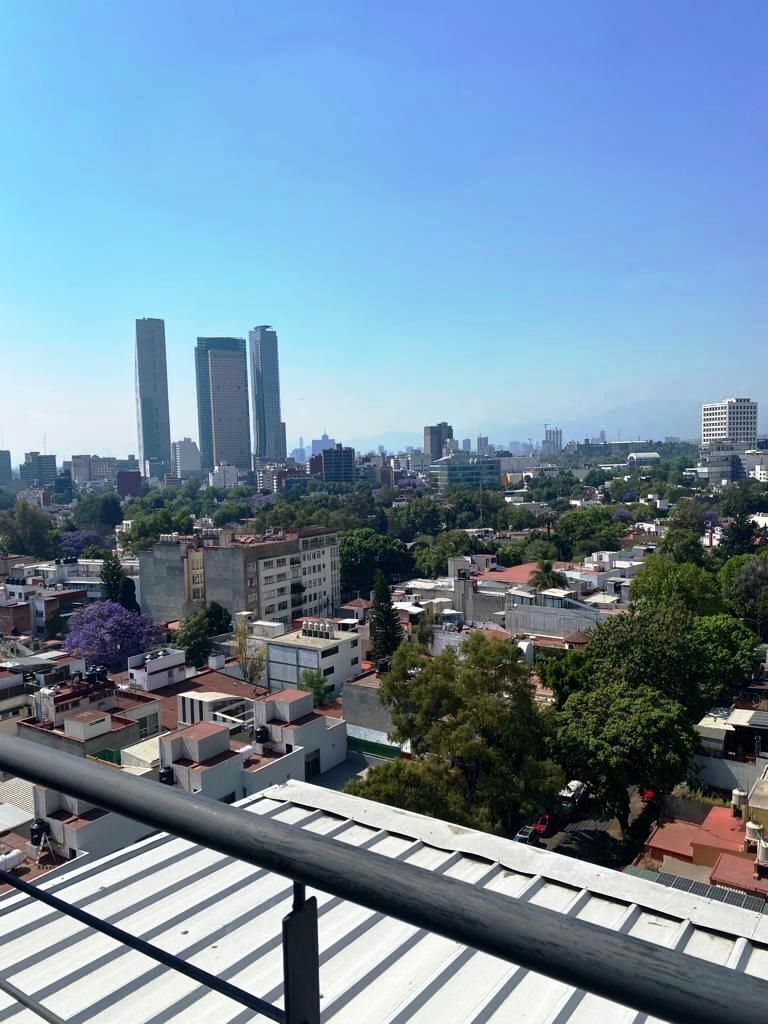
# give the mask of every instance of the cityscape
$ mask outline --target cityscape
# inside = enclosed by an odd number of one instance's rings
[[[24,6],[12,0],[3,12],[6,218],[0,337],[0,998],[0,1020],[13,1024],[246,1024],[507,1024],[742,1024],[768,1014],[768,402],[760,369],[765,348],[764,56],[765,10],[584,4],[537,10],[499,4],[285,5]]]

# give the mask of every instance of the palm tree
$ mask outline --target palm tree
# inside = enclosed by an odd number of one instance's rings
[[[543,590],[558,587],[567,587],[567,580],[564,574],[556,570],[551,560],[539,560],[537,569],[530,574],[529,581],[529,585],[539,590]]]

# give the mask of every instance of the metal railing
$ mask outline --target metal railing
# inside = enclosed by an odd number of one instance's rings
[[[85,760],[18,739],[0,735],[0,769],[77,797],[163,831],[294,880],[294,906],[283,922],[284,1011],[262,1000],[7,873],[0,871],[0,878],[21,891],[270,1018],[288,1024],[320,1024],[319,968],[316,900],[304,898],[307,885],[674,1024],[734,1024],[763,1019],[768,1005],[768,982],[751,975],[524,902],[278,822],[128,775],[106,770]],[[47,1020],[61,1021],[46,1008],[31,1007]],[[31,999],[16,990],[16,997],[28,1007]],[[0,987],[11,994],[9,984],[0,977]]]

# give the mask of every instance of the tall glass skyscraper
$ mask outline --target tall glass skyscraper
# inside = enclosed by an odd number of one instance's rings
[[[258,460],[284,460],[286,456],[285,425],[281,420],[278,342],[276,331],[267,324],[253,328],[249,333],[252,403],[254,431],[254,455]]]
[[[198,337],[195,352],[199,437],[202,468],[207,470],[223,463],[234,466],[243,471],[251,470],[250,426],[246,346],[245,338],[202,338]]]
[[[165,473],[170,471],[170,429],[164,320],[155,318],[136,319],[135,378],[139,455],[142,473],[147,461],[163,463]]]

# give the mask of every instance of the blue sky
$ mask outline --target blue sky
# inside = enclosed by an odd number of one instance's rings
[[[760,2],[545,3],[473,2],[180,2],[112,4],[5,1],[0,10],[0,139],[0,433],[15,457],[44,443],[62,457],[77,451],[135,451],[132,350],[135,316],[166,318],[173,437],[197,433],[192,352],[196,335],[245,334],[253,324],[272,323],[280,333],[284,416],[290,445],[322,430],[351,442],[397,433],[418,437],[424,423],[446,418],[460,436],[525,437],[546,419],[573,431],[692,433],[699,401],[742,392],[767,404],[766,383],[768,191],[767,68],[768,6]]]

